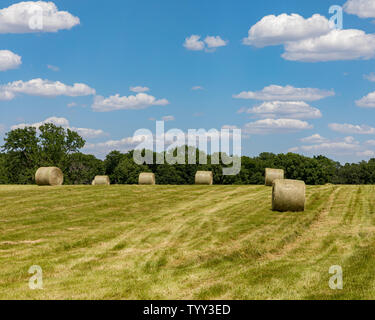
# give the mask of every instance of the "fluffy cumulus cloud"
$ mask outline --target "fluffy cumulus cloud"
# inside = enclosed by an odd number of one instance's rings
[[[365,60],[375,58],[375,34],[367,34],[363,31],[354,29],[341,30],[333,28],[327,18],[317,14],[307,19],[297,14],[282,14],[278,16],[271,15],[265,17],[256,24],[250,28],[248,37],[243,40],[243,44],[259,47],[263,47],[273,45],[284,45],[285,51],[282,55],[285,60],[308,62],[347,60]],[[374,0],[349,0],[345,7],[347,11],[352,13],[357,12],[371,16],[372,9],[375,5]]]
[[[265,102],[258,106],[256,106],[245,111],[246,113],[251,114],[263,118],[282,118],[305,119],[315,119],[323,117],[320,110],[309,105],[305,102],[299,101],[268,101],[270,102]]]
[[[207,36],[204,41],[206,44],[208,48],[216,48],[226,46],[228,43],[228,41],[224,40],[219,36]]]
[[[69,29],[81,23],[80,22],[79,18],[74,16],[66,11],[59,11],[55,4],[52,2],[36,1],[28,1],[24,2],[20,2],[0,10],[0,33],[22,33],[45,32],[56,32],[60,30]]]
[[[344,5],[344,9],[347,13],[351,14],[356,15],[362,18],[375,18],[375,1],[373,0],[348,0]]]
[[[133,86],[135,87],[130,87],[130,91],[133,92],[138,93],[142,93],[150,91],[151,90],[147,87],[137,86]]]
[[[184,46],[187,50],[198,51],[204,50],[205,46],[205,43],[201,40],[201,36],[197,35],[191,35],[191,36],[186,38],[184,44],[183,44]]]
[[[0,50],[0,71],[5,71],[10,69],[14,69],[20,66],[22,62],[22,60],[20,56],[8,50]]]
[[[310,145],[306,145],[301,147],[301,150],[308,152],[311,152],[315,154],[320,153],[341,154],[350,154],[354,151],[352,150],[356,150],[360,149],[360,147],[357,143],[353,142],[340,141],[336,142],[325,142],[318,144]]]
[[[291,152],[298,152],[310,155],[325,155],[330,157],[341,156],[355,156],[361,159],[367,158],[367,159],[371,158],[375,156],[375,152],[368,147],[374,146],[368,141],[362,144],[351,136],[346,137],[342,139],[329,140],[324,138],[324,140],[319,139],[320,135],[318,133],[315,140],[311,137],[305,139],[301,139],[301,141],[309,144],[291,148],[288,150]]]
[[[94,152],[100,154],[105,154],[109,152],[114,150],[118,150],[122,152],[126,152],[131,150],[133,149],[141,143],[145,141],[146,137],[141,135],[137,136],[131,137],[126,137],[122,139],[118,140],[111,140],[104,142],[96,143],[92,143],[86,144],[85,148],[83,148],[87,151]]]
[[[309,143],[316,144],[323,143],[328,141],[329,140],[323,137],[319,134],[314,134],[310,136],[300,139],[301,142],[305,143]]]
[[[233,96],[234,98],[239,99],[249,99],[269,101],[313,101],[320,100],[327,97],[334,96],[335,92],[332,90],[322,90],[314,88],[296,88],[292,86],[288,85],[284,87],[277,85],[271,85],[266,87],[260,91],[255,91],[242,92],[239,94]]]
[[[330,125],[329,123],[329,128],[334,131],[337,132],[345,134],[359,134],[364,135],[371,134],[375,134],[375,128],[372,127],[367,125],[361,125],[345,124],[331,123]]]
[[[10,100],[14,98],[17,94],[25,94],[34,96],[49,97],[64,96],[68,96],[72,97],[94,95],[96,91],[87,85],[82,83],[76,83],[72,86],[67,85],[58,81],[55,82],[38,78],[39,79],[33,79],[25,82],[21,80],[12,82],[4,85],[0,85],[0,100]]]
[[[296,41],[319,36],[326,34],[330,31],[330,28],[328,19],[318,14],[316,14],[307,19],[297,14],[293,14],[289,15],[284,13],[278,16],[272,15],[266,16],[249,29],[248,37],[243,39],[243,43],[246,45],[252,45],[257,47],[261,47],[284,44],[291,41]]]
[[[308,122],[295,119],[265,119],[259,120],[254,122],[248,123],[244,126],[244,132],[251,134],[259,134],[282,133],[287,133],[314,128]]]
[[[165,99],[157,99],[153,96],[144,93],[140,93],[136,95],[126,96],[121,96],[118,94],[105,98],[101,96],[96,96],[93,103],[92,107],[94,111],[103,112],[113,111],[118,110],[134,110],[145,109],[152,106],[164,106],[169,104],[169,101]]]
[[[50,117],[43,121],[31,124],[22,123],[22,124],[15,125],[11,127],[12,130],[20,128],[31,127],[33,127],[37,129],[41,126],[48,123],[51,123],[57,126],[61,126],[65,128],[68,128],[72,130],[77,132],[84,138],[89,139],[101,137],[107,135],[103,130],[97,129],[84,128],[70,127],[70,123],[69,122],[66,118],[54,117]]]
[[[361,30],[349,29],[347,30],[331,30],[328,34],[317,37],[294,42],[287,43],[285,46],[285,52],[282,56],[287,60],[309,62],[327,61],[348,60],[355,60],[360,59],[367,60],[375,57],[375,34],[367,34]]]
[[[202,40],[200,35],[190,35],[192,36],[186,38],[184,43],[183,45],[187,50],[196,51],[200,51],[204,50],[207,52],[211,52],[216,50],[217,48],[225,46],[228,44],[228,41],[224,40],[219,36],[208,36],[203,40]]]
[[[375,92],[371,92],[373,93],[370,93],[366,96],[362,98],[361,99],[356,101],[356,105],[360,107],[371,108],[375,108]]]

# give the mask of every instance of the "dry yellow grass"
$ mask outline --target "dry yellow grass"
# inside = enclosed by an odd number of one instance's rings
[[[60,187],[0,186],[0,299],[373,299],[375,295],[375,280],[373,269],[375,262],[375,186],[332,186],[308,187],[306,213],[277,213],[271,211],[271,189],[261,186],[116,186],[105,187],[67,186]],[[344,290],[334,291],[329,288],[328,281],[331,276],[328,272],[331,265],[341,265],[344,272]],[[43,290],[30,290],[28,286],[28,270],[34,264],[43,268]]]

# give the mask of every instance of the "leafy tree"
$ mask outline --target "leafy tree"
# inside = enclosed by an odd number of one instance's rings
[[[46,124],[39,127],[39,136],[36,128],[32,127],[19,128],[6,133],[4,140],[5,144],[1,147],[5,151],[7,155],[3,164],[7,171],[8,183],[23,184],[28,184],[33,183],[35,173],[38,167],[45,166],[56,166],[64,169],[67,164],[68,156],[73,153],[77,152],[85,146],[85,141],[75,132],[69,129],[58,127],[53,124]]]
[[[78,133],[71,130],[58,127],[53,124],[49,123],[39,127],[40,133],[39,137],[41,150],[41,161],[43,166],[53,166],[64,167],[68,158],[70,154],[78,152],[85,145],[85,141]]]
[[[4,139],[5,143],[2,148],[7,154],[4,165],[8,173],[8,183],[15,184],[24,184],[31,183],[33,180],[34,174],[40,163],[40,152],[39,139],[35,128],[28,127],[26,128],[13,130],[6,134]]]
[[[102,175],[105,173],[104,162],[92,155],[88,155],[80,153],[75,153],[67,156],[67,165],[64,171],[65,175],[65,184],[75,185],[90,184],[96,175]]]

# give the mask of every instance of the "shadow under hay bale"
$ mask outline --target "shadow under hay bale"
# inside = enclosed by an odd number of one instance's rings
[[[275,179],[284,179],[284,170],[280,169],[276,169],[266,168],[265,171],[265,185],[268,186],[272,186]]]
[[[110,180],[108,176],[96,176],[93,181],[92,184],[93,185],[110,185]]]
[[[139,176],[139,185],[154,185],[156,184],[155,175],[154,173],[141,173]]]
[[[63,184],[64,178],[63,172],[58,168],[56,167],[41,167],[36,171],[35,178],[36,184],[39,186],[59,186]]]
[[[195,176],[195,184],[198,185],[213,185],[213,173],[210,171],[198,171]]]
[[[301,212],[305,210],[306,192],[306,187],[305,182],[296,180],[291,180],[277,179],[273,182],[272,201],[272,211],[287,212],[287,211],[294,212]]]

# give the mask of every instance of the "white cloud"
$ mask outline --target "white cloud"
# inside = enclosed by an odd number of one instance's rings
[[[318,100],[335,95],[335,92],[332,90],[330,91],[313,88],[296,88],[292,86],[288,85],[284,87],[276,85],[271,85],[266,87],[260,91],[254,92],[250,91],[241,93],[233,96],[234,98],[239,99],[249,99],[269,101],[314,101]]]
[[[308,123],[304,121],[293,119],[263,119],[265,120],[260,120],[246,124],[244,128],[244,132],[252,134],[259,134],[280,133],[287,133],[292,132],[309,129],[314,127]]]
[[[356,15],[360,17],[361,18],[375,18],[375,2],[372,0],[348,0],[344,5],[344,9],[347,13]]]
[[[122,139],[118,140],[111,140],[103,142],[97,143],[92,143],[86,144],[86,145],[84,149],[88,151],[93,152],[100,154],[105,154],[109,152],[114,150],[118,150],[122,152],[127,152],[134,149],[141,143],[147,140],[147,136],[140,135],[138,136],[130,137],[126,137]]]
[[[151,90],[147,87],[137,86],[133,87],[130,87],[130,91],[137,93],[142,93],[150,91]]]
[[[366,96],[362,98],[361,99],[356,101],[356,105],[360,107],[371,108],[375,108],[375,92],[371,92],[373,93],[370,93]]]
[[[375,134],[375,128],[371,127],[367,125],[361,125],[345,124],[331,123],[330,125],[329,123],[329,128],[334,131],[346,134]]]
[[[0,100],[10,100],[14,98],[16,94],[25,94],[35,96],[47,97],[66,96],[74,97],[91,95],[95,94],[95,90],[91,88],[85,84],[80,83],[76,83],[72,86],[67,85],[58,81],[54,82],[48,80],[38,79],[32,79],[32,80],[25,82],[21,80],[12,82],[5,85],[0,85]]]
[[[315,119],[323,117],[320,110],[311,106],[304,102],[300,101],[271,101],[269,102],[265,102],[258,106],[248,109],[246,113],[255,115],[264,118],[281,118],[304,119]]]
[[[219,36],[207,36],[204,41],[206,43],[207,47],[213,49],[211,48],[216,48],[226,46],[228,43],[229,42],[224,40]]]
[[[189,50],[195,51],[199,51],[204,50],[205,46],[205,43],[199,39],[201,39],[201,36],[197,35],[191,35],[191,36],[186,38],[184,43],[184,47]]]
[[[354,150],[355,150],[359,149],[359,145],[356,143],[350,143],[343,141],[341,142],[326,142],[318,144],[306,146],[301,146],[301,150],[309,152],[331,152],[337,154],[349,154]]]
[[[319,36],[326,34],[331,30],[329,22],[327,18],[318,14],[316,14],[307,19],[297,14],[293,14],[289,15],[284,13],[278,16],[272,15],[266,16],[250,28],[248,33],[248,37],[243,39],[243,43],[246,45],[252,45],[257,47],[261,47],[284,44],[291,41],[296,41]]]
[[[94,111],[103,112],[118,110],[135,110],[144,109],[153,106],[164,106],[169,104],[168,100],[164,99],[157,100],[155,97],[144,93],[140,93],[134,96],[121,96],[118,94],[105,98],[101,96],[96,96],[94,100],[92,107]]]
[[[171,115],[167,116],[162,117],[162,120],[166,122],[173,121],[175,120],[175,117]]]
[[[216,48],[226,46],[229,42],[224,40],[219,36],[208,36],[202,41],[200,35],[190,35],[192,36],[186,38],[184,43],[183,45],[187,50],[196,51],[200,51],[204,50],[207,52],[212,52],[216,50]]]
[[[361,143],[357,141],[353,137],[349,136],[339,140],[330,140],[326,139],[319,141],[320,135],[316,134],[317,138],[313,139],[314,135],[305,139],[301,139],[302,142],[311,143],[315,143],[311,145],[303,145],[299,147],[290,148],[289,151],[292,152],[296,152],[300,151],[303,153],[318,155],[316,154],[323,154],[329,156],[352,156],[354,155],[361,158],[370,158],[375,156],[375,152],[368,149],[368,145],[375,145],[375,140],[373,144],[370,142],[374,140],[370,140],[361,145]]]
[[[12,5],[7,8],[0,10],[0,34],[13,33],[54,32],[56,32],[60,30],[69,29],[81,23],[80,22],[79,18],[74,16],[66,11],[59,11],[53,2],[35,1],[28,1],[24,2],[20,2]]]
[[[0,71],[4,71],[12,69],[16,69],[18,67],[22,64],[22,61],[21,56],[18,55],[8,50],[0,50]]]
[[[73,102],[70,103],[66,105],[70,108],[78,106],[77,105],[77,103]]]
[[[375,82],[375,73],[371,72],[373,73],[367,74],[366,74],[362,77],[365,77],[363,78],[371,82]]]
[[[47,65],[47,68],[55,72],[61,71],[60,70],[60,68],[56,66],[52,65]]]
[[[356,152],[356,155],[359,157],[370,158],[374,158],[375,156],[375,152],[371,150],[363,150],[365,151]]]
[[[348,60],[355,60],[360,59],[367,60],[375,57],[375,34],[366,34],[363,30],[348,29],[346,30],[333,30],[329,33],[315,38],[311,38],[299,41],[286,43],[285,48],[286,52],[281,56],[287,60],[309,62],[327,61]]]
[[[329,140],[323,137],[319,134],[313,134],[312,136],[306,137],[299,140],[304,143],[309,143],[316,144],[323,143],[328,141]]]
[[[20,128],[31,127],[33,127],[37,129],[41,126],[48,123],[51,123],[57,126],[61,126],[65,128],[68,128],[72,130],[77,132],[83,137],[87,139],[96,138],[101,137],[107,135],[103,130],[97,129],[82,128],[70,127],[70,125],[69,121],[65,118],[54,117],[50,117],[45,120],[42,121],[37,123],[29,124],[24,123],[12,126],[11,128],[12,130]]]
[[[375,146],[375,140],[367,140],[365,143],[365,144],[373,146]]]

